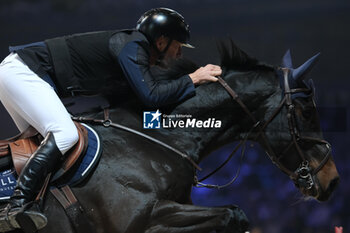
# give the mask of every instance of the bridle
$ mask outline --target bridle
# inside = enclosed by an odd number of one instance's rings
[[[260,136],[267,149],[267,153],[273,163],[289,176],[295,184],[306,189],[311,189],[315,183],[313,178],[323,167],[327,162],[330,157],[331,148],[329,143],[325,140],[313,137],[302,136],[299,131],[296,124],[295,107],[292,100],[292,94],[300,92],[306,92],[310,90],[306,88],[299,88],[291,89],[288,80],[290,69],[285,68],[281,68],[284,75],[283,79],[284,91],[284,97],[268,120],[262,125],[261,121],[257,121],[256,119],[239,97],[235,91],[219,76],[218,79],[220,83],[230,95],[241,107],[253,122],[254,124],[251,130],[247,134],[243,141],[238,145],[230,155],[230,159],[233,154],[237,150],[239,146],[244,145],[250,133],[255,129],[258,131],[257,137]],[[287,115],[289,130],[292,139],[290,143],[280,155],[277,155],[272,148],[270,143],[267,138],[265,133],[265,129],[282,110],[284,106],[287,108]],[[310,164],[300,146],[300,141],[309,141],[320,144],[325,144],[328,151],[318,166],[314,169],[310,168]],[[298,168],[294,172],[281,163],[281,160],[294,145],[298,154],[302,161]],[[237,176],[227,184],[221,186],[217,185],[204,184],[200,182],[215,173],[219,169],[214,169],[216,170],[198,181],[198,187],[218,188],[222,188],[227,186],[233,182]],[[242,148],[242,157],[244,152]]]
[[[315,184],[313,177],[320,171],[327,162],[330,157],[331,148],[329,143],[325,140],[313,137],[302,136],[299,131],[296,124],[295,107],[292,100],[292,94],[311,91],[307,88],[299,88],[291,89],[288,80],[290,70],[286,68],[281,68],[284,74],[284,96],[276,109],[267,121],[262,124],[262,121],[257,121],[253,114],[249,110],[236,93],[221,77],[217,77],[219,82],[229,94],[240,106],[253,122],[253,125],[244,138],[234,149],[224,163],[222,164],[212,172],[199,180],[195,175],[194,185],[198,187],[215,188],[220,189],[228,186],[234,182],[238,176],[239,170],[233,179],[225,185],[215,185],[202,183],[202,181],[208,178],[222,168],[232,157],[238,149],[242,146],[241,155],[241,161],[245,152],[245,145],[248,138],[252,132],[257,130],[257,134],[256,139],[260,136],[265,144],[267,151],[266,151],[272,162],[290,177],[297,186],[307,189],[311,189]],[[265,133],[265,129],[282,110],[283,106],[287,108],[287,116],[290,134],[292,139],[290,143],[279,156],[275,153],[270,144]],[[104,120],[85,117],[71,117],[77,121],[101,124],[105,127],[113,127],[141,136],[174,152],[189,161],[196,170],[201,170],[197,163],[192,160],[191,157],[177,149],[155,138],[134,129],[115,123],[113,123],[109,117],[109,111],[106,107],[104,110]],[[305,156],[299,145],[301,141],[309,141],[320,144],[324,144],[328,150],[320,164],[314,169],[310,168],[310,163]],[[289,169],[281,163],[281,160],[294,145],[302,161],[297,169],[293,171]]]

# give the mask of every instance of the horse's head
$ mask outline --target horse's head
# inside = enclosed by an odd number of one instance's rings
[[[256,140],[262,145],[273,162],[292,179],[296,186],[306,196],[312,197],[320,201],[328,200],[339,181],[339,176],[331,154],[330,144],[324,140],[314,99],[314,86],[312,80],[306,81],[306,77],[317,61],[319,54],[313,57],[298,68],[293,69],[289,50],[284,57],[282,67],[277,68],[266,65],[251,57],[241,50],[232,42],[228,45],[223,43],[219,44],[222,65],[226,82],[238,93],[246,107],[238,106],[245,116],[240,121],[242,133],[239,139],[244,139],[248,129],[253,131],[249,139]],[[252,128],[254,122],[256,127]]]
[[[331,152],[330,144],[323,139],[322,132],[314,99],[314,92],[315,88],[311,79],[306,81],[307,75],[317,61],[319,54],[314,56],[297,69],[293,68],[289,49],[283,59],[282,67],[276,69],[277,76],[279,80],[280,87],[277,95],[273,95],[266,100],[266,106],[268,106],[263,125],[260,129],[266,133],[260,135],[260,141],[266,150],[273,162],[292,179],[296,186],[305,196],[309,196],[321,201],[326,201],[335,189],[339,181],[339,176]]]

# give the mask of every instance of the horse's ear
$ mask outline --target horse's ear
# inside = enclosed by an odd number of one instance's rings
[[[291,55],[290,50],[291,49],[288,49],[283,57],[282,62],[282,67],[287,68],[293,68]]]
[[[305,62],[304,64],[297,68],[293,70],[292,71],[292,76],[295,81],[297,81],[301,80],[305,78],[307,73],[309,73],[316,63],[318,61],[320,53],[317,53],[317,54]]]

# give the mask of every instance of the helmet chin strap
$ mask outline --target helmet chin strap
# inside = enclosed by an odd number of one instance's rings
[[[163,50],[164,51],[160,51],[157,46],[155,46],[157,51],[159,54],[159,55],[156,62],[157,64],[161,64],[161,63],[165,56],[173,40],[174,39],[169,39],[169,40],[166,46]]]

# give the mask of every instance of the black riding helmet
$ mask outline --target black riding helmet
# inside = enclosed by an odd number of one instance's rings
[[[154,8],[144,13],[140,18],[137,23],[136,29],[144,34],[150,42],[154,45],[156,39],[163,35],[164,36],[170,38],[170,41],[175,40],[181,43],[184,47],[195,48],[188,43],[190,38],[189,25],[184,21],[184,17],[180,14],[172,9],[164,8]]]

